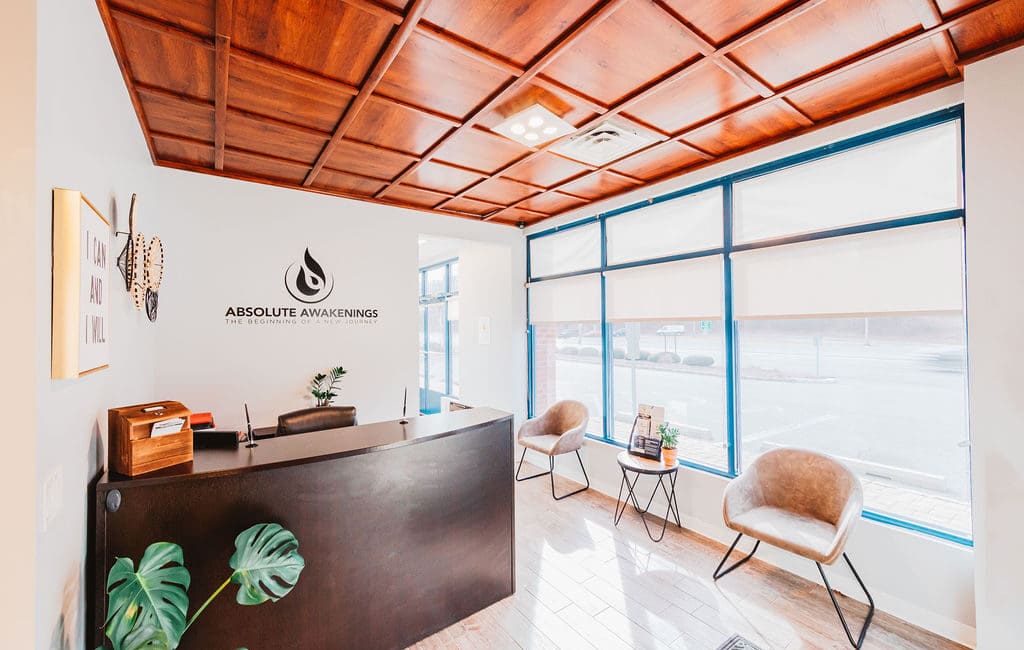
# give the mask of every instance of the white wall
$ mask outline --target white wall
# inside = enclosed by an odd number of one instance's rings
[[[4,99],[0,104],[0,141],[4,144],[0,158],[0,272],[6,280],[4,288],[5,316],[0,327],[0,355],[3,371],[0,375],[0,392],[8,435],[5,446],[7,461],[0,477],[0,493],[7,495],[4,511],[6,533],[0,541],[0,555],[10,560],[4,574],[10,585],[17,585],[17,596],[5,599],[3,624],[0,628],[0,648],[31,648],[34,639],[35,581],[35,500],[23,496],[36,479],[35,437],[36,431],[35,359],[34,354],[36,288],[33,282],[24,280],[27,269],[34,269],[37,255],[35,240],[36,30],[35,0],[16,0],[6,4],[0,27],[0,79],[4,79]]]
[[[81,648],[84,643],[84,567],[88,484],[105,461],[106,410],[110,407],[153,399],[156,328],[134,310],[126,293],[118,288],[119,272],[112,271],[111,368],[74,380],[50,380],[50,266],[52,187],[79,189],[122,228],[127,226],[127,206],[132,192],[140,193],[139,225],[144,230],[157,233],[172,207],[152,200],[152,167],[121,77],[93,2],[38,1],[38,81],[35,249],[36,400],[38,404],[36,569],[37,591],[36,648]],[[54,480],[59,497],[52,521],[47,525],[41,502],[43,485],[48,480]],[[111,250],[119,251],[123,238],[117,239]]]
[[[172,170],[155,170],[156,200],[174,202],[177,217],[163,225],[160,234],[167,249],[167,275],[161,291],[157,392],[199,411],[212,411],[219,426],[243,425],[242,403],[248,401],[254,426],[274,425],[278,414],[312,405],[306,388],[313,373],[338,364],[347,369],[336,404],[356,404],[361,422],[399,418],[404,387],[415,410],[418,385],[418,238],[420,234],[459,236],[468,257],[462,267],[463,295],[459,305],[468,314],[490,312],[493,321],[525,320],[524,298],[509,299],[511,278],[524,275],[523,235],[516,229]],[[332,296],[312,307],[377,308],[380,316],[374,324],[248,326],[224,323],[228,306],[304,307],[287,294],[283,280],[286,267],[299,260],[307,246],[336,282]],[[525,414],[524,377],[525,335],[502,326],[485,350],[464,347],[462,380],[467,399]],[[499,378],[486,371],[488,365],[505,370]],[[476,250],[489,251],[488,258],[477,261]]]
[[[915,624],[971,646],[975,639],[974,552],[969,548],[862,519],[849,542],[848,551],[880,608]],[[897,123],[963,101],[963,88],[959,84],[759,150],[638,191],[578,210],[552,221],[527,229],[528,234],[689,186],[842,139]],[[677,491],[685,526],[726,544],[736,536],[722,525],[721,500],[727,480],[700,471],[681,469]],[[614,497],[618,491],[620,475],[614,458],[621,449],[588,439],[585,456],[592,483],[599,490]],[[758,553],[759,557],[816,582],[821,582],[814,565],[769,548]],[[836,564],[834,585],[847,595],[863,598],[856,584],[843,567]],[[558,466],[568,475],[583,480],[571,459],[563,459]],[[547,462],[540,458],[533,458],[539,465]]]
[[[1024,111],[1024,49],[1019,48],[967,67],[965,74],[966,125],[968,314],[974,509],[976,550],[976,594],[978,613],[978,643],[981,648],[1007,648],[1019,645],[1024,567],[1020,556],[1024,494],[1024,440],[1021,423],[1024,419],[1024,349],[1020,344],[1020,328],[1024,318],[1024,300],[1019,296],[1024,263],[1019,247],[1024,238],[1024,154],[1024,140],[1020,121]]]

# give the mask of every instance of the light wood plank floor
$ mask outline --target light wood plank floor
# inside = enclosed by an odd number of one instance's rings
[[[419,650],[454,649],[562,648],[572,650],[642,648],[680,650],[713,650],[732,634],[741,634],[766,649],[844,649],[849,647],[824,588],[754,559],[716,584],[710,578],[726,547],[697,534],[671,525],[662,543],[650,542],[637,515],[629,510],[616,529],[612,521],[614,499],[591,490],[559,502],[552,501],[547,478],[516,484],[517,593],[413,646]],[[962,647],[879,611],[868,634],[864,648],[943,650]],[[840,601],[852,625],[858,629],[867,607],[844,597]],[[560,478],[555,485],[562,491],[578,486]]]

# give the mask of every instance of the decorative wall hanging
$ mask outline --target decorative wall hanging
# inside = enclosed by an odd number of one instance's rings
[[[77,190],[53,189],[52,332],[51,361],[51,377],[55,379],[74,378],[109,367],[109,254],[111,240],[110,223],[91,202]]]
[[[117,264],[124,280],[126,289],[131,296],[137,310],[145,310],[149,320],[155,322],[158,314],[159,295],[158,291],[162,282],[164,261],[164,248],[161,240],[154,236],[147,247],[145,235],[135,231],[135,209],[138,195],[133,193],[129,215],[129,230],[125,232],[121,231],[116,234],[128,234],[128,239],[118,258]]]

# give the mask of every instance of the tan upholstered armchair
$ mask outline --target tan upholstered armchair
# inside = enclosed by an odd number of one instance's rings
[[[554,404],[540,417],[529,420],[523,424],[517,435],[518,443],[524,447],[515,478],[518,482],[546,475],[551,476],[551,488],[553,499],[560,500],[589,488],[589,479],[579,453],[583,443],[589,416],[586,406],[580,402],[572,400],[564,400]],[[573,452],[577,454],[586,482],[585,487],[561,496],[554,495],[554,456]],[[528,448],[548,456],[549,460],[549,471],[520,478],[520,472]]]
[[[835,607],[850,643],[856,648],[861,648],[874,612],[873,600],[844,551],[846,541],[855,523],[860,519],[863,502],[862,488],[859,479],[844,465],[827,455],[803,449],[782,448],[765,452],[740,476],[729,484],[723,497],[723,515],[726,525],[739,533],[714,573],[715,581],[740,566],[752,557],[762,541],[815,562]],[[858,639],[854,639],[823,570],[822,564],[832,565],[842,555],[867,597],[870,608]],[[750,554],[723,571],[723,566],[744,534],[758,540]]]

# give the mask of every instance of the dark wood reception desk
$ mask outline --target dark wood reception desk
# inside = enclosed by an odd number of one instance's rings
[[[235,584],[212,603],[181,640],[180,648],[274,650],[283,648],[330,649],[403,648],[513,593],[514,585],[513,425],[511,415],[491,409],[480,408],[409,419],[409,423],[385,422],[260,441],[255,449],[197,449],[193,462],[133,478],[104,475],[95,484],[92,497],[91,604],[92,648],[102,644],[106,606],[105,577],[116,557],[140,558],[150,542],[165,541],[181,545],[191,578],[189,616],[227,577],[236,535],[253,524],[275,522],[295,533],[306,566],[292,592],[276,603],[242,607],[234,601]]]

